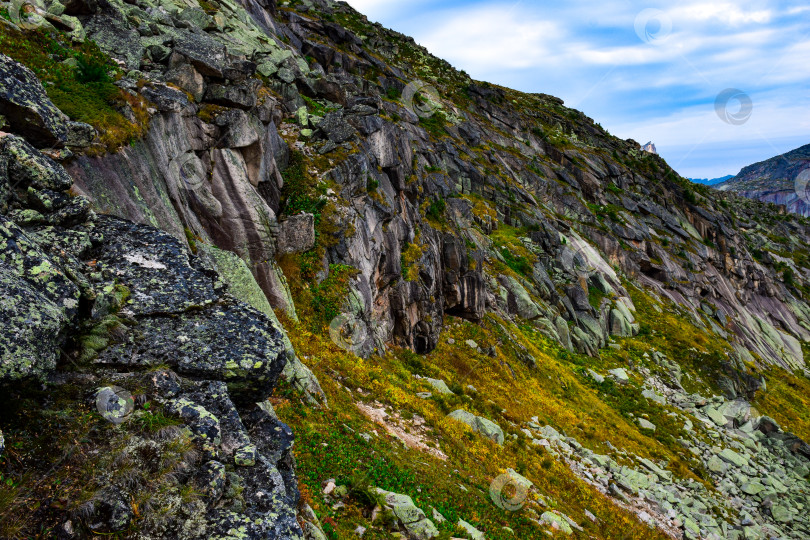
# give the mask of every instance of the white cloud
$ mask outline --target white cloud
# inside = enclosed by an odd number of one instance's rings
[[[773,15],[770,9],[750,9],[731,3],[718,3],[700,2],[676,6],[668,12],[674,21],[692,22],[691,21],[701,22],[716,21],[732,27],[751,23],[762,24],[768,23]]]
[[[556,45],[563,39],[562,32],[551,22],[529,18],[517,10],[511,12],[501,9],[485,8],[452,13],[437,26],[419,36],[418,41],[432,51],[438,51],[440,55],[474,72],[484,72],[490,69],[523,69],[538,66],[554,56]]]

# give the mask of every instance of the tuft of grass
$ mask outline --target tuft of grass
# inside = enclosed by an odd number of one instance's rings
[[[156,433],[167,427],[180,425],[182,423],[173,417],[167,416],[160,410],[151,411],[152,407],[151,402],[147,402],[143,406],[144,411],[136,416],[132,421],[143,431],[149,433]]]
[[[772,368],[762,373],[766,380],[766,387],[757,393],[754,404],[759,412],[776,420],[782,429],[793,433],[806,441],[810,439],[810,381],[801,374],[793,374],[777,368]],[[803,344],[803,348],[807,349],[807,344]]]
[[[315,216],[316,227],[319,224],[323,210],[327,201],[317,193],[314,183],[307,173],[304,155],[299,151],[292,151],[288,167],[282,173],[284,184],[281,194],[281,208],[283,214],[292,215],[304,212],[311,213]]]
[[[312,315],[312,324],[314,329],[318,330],[322,329],[338,316],[346,303],[350,280],[358,273],[357,269],[349,266],[331,263],[329,277],[319,284],[313,287],[309,310]]]

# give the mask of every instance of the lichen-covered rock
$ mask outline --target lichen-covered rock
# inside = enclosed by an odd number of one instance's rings
[[[439,532],[431,520],[428,519],[422,510],[415,505],[409,496],[386,491],[378,488],[377,491],[384,499],[387,506],[390,506],[394,514],[402,524],[407,532],[409,537],[418,540],[428,540],[439,535]]]
[[[180,374],[227,381],[232,392],[247,393],[262,397],[273,387],[286,362],[281,332],[262,314],[243,304],[233,302],[208,306],[202,309],[164,316],[150,316],[139,320],[138,330],[128,334],[124,342],[115,344],[100,353],[96,360],[97,364],[140,366],[144,367],[168,364]],[[133,288],[133,294],[138,295],[138,288]]]
[[[30,70],[7,56],[0,53],[0,115],[3,115],[13,131],[17,132],[39,146],[61,146],[68,138],[67,118],[49,99],[41,83]]]
[[[256,446],[251,444],[252,445],[247,445],[237,450],[234,454],[234,463],[238,466],[247,467],[251,467],[255,465],[257,460],[257,450]]]
[[[135,70],[139,68],[144,49],[141,43],[138,31],[130,25],[125,14],[120,10],[115,3],[108,3],[105,11],[90,18],[85,25],[86,34],[98,44],[100,48],[114,58],[123,62],[128,70]]]
[[[74,182],[63,168],[53,160],[39,152],[25,140],[13,135],[3,134],[0,138],[0,152],[3,156],[3,160],[0,164],[4,169],[0,174],[7,177],[7,181],[13,188],[24,189],[31,187],[38,189],[47,189],[59,192],[68,190]]]
[[[77,313],[79,305],[79,289],[24,231],[0,215],[0,318],[3,322],[5,330],[0,346],[0,380],[13,380],[31,377],[45,377],[55,366],[65,337],[63,332]]]
[[[184,397],[178,399],[170,400],[167,405],[167,409],[170,413],[182,418],[186,425],[188,425],[196,438],[202,443],[203,448],[215,455],[216,449],[222,442],[222,437],[219,419],[211,413],[204,407]]]
[[[67,123],[67,132],[66,145],[76,147],[86,147],[91,145],[96,135],[96,131],[91,125],[81,122],[71,121]]]
[[[225,489],[226,477],[226,468],[224,464],[218,461],[212,460],[204,464],[196,473],[196,482],[202,492],[209,500],[211,505],[219,501],[223,494]]]
[[[118,219],[102,216],[98,222],[96,230],[104,239],[95,258],[113,272],[118,280],[133,292],[128,310],[138,315],[149,315],[175,313],[212,304],[219,298],[215,291],[212,276],[197,268],[192,267],[192,261],[186,248],[175,238],[152,227],[140,225]]]

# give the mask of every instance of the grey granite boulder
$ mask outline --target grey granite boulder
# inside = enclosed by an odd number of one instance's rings
[[[447,415],[453,419],[464,423],[470,426],[473,430],[494,441],[499,445],[503,445],[504,439],[504,434],[502,429],[495,423],[485,418],[474,415],[466,411],[459,409]]]
[[[298,253],[307,251],[315,245],[315,238],[314,215],[310,213],[303,213],[292,216],[280,224],[280,229],[278,239],[278,249],[280,253]]]
[[[417,540],[427,540],[439,536],[439,532],[431,520],[428,519],[422,510],[415,505],[409,496],[386,491],[378,488],[377,491],[384,499],[387,506],[391,507],[394,514],[402,524],[407,531],[410,538]]]

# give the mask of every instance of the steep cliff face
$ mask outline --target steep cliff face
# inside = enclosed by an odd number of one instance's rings
[[[381,537],[396,529],[414,538],[434,538],[440,531],[401,489],[427,509],[416,475],[425,473],[435,493],[459,496],[438,479],[439,464],[397,477],[396,467],[417,467],[368,433],[376,423],[414,452],[445,460],[482,482],[495,466],[521,485],[535,485],[513,470],[519,460],[537,481],[557,458],[567,467],[546,476],[567,483],[542,485],[582,515],[580,520],[547,509],[545,496],[535,497],[524,520],[472,502],[460,509],[430,498],[456,521],[477,514],[494,538],[507,523],[526,535],[548,529],[611,537],[630,526],[634,537],[652,534],[626,511],[670,534],[688,536],[778,534],[800,538],[809,528],[803,519],[782,519],[802,502],[810,448],[747,403],[762,395],[765,374],[788,377],[791,388],[805,388],[803,343],[810,340],[808,224],[766,205],[692,184],[634,141],[622,141],[552,95],[526,94],[472,80],[400,34],[384,29],[340,2],[209,1],[188,3],[104,0],[69,2],[26,14],[40,29],[1,26],[0,109],[9,132],[0,139],[0,218],[4,327],[0,374],[12,400],[31,391],[27,381],[44,380],[58,389],[58,399],[30,413],[45,426],[78,388],[95,399],[131,387],[136,397],[101,401],[118,417],[137,418],[106,447],[94,436],[86,451],[113,455],[89,475],[96,484],[44,518],[27,512],[21,535],[44,522],[65,537],[101,532],[160,538],[320,538],[332,529],[348,534],[335,520],[348,496],[364,523],[386,510]],[[794,390],[779,387],[778,399],[761,402],[801,431],[808,425]],[[68,119],[53,103],[69,108],[63,88],[91,96],[103,87],[102,116],[76,106]],[[270,395],[301,431],[302,504],[292,454],[293,435],[266,400]],[[156,476],[118,475],[108,468],[153,466],[146,454],[167,457]],[[16,406],[0,426],[20,440],[33,436]],[[387,468],[369,473],[382,492],[345,471],[353,460]],[[68,428],[76,438],[103,432],[103,418]],[[761,489],[748,488],[771,473],[782,483]],[[484,436],[486,444],[459,430],[457,420]],[[19,43],[49,43],[45,53],[19,47]],[[34,451],[15,455],[21,465],[39,459]],[[161,521],[153,510],[163,505],[172,508]],[[616,449],[607,438],[627,444],[630,454]],[[317,412],[289,405],[301,398]],[[487,458],[460,451],[466,443]],[[719,493],[705,488],[725,481]]]
[[[785,207],[786,211],[804,217],[810,217],[810,198],[807,187],[810,180],[810,145],[806,145],[787,153],[743,168],[738,175],[717,186],[718,190],[733,192],[745,197]]]

